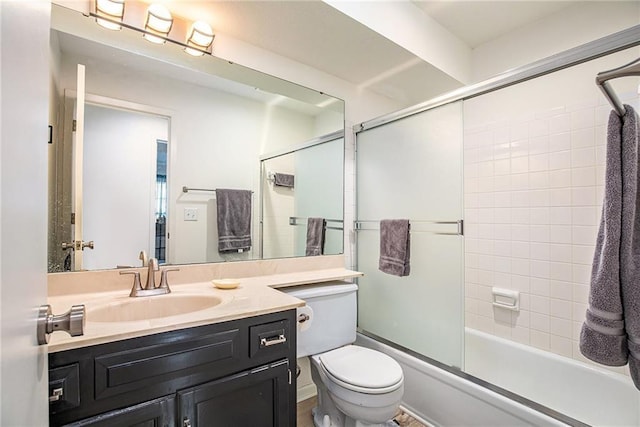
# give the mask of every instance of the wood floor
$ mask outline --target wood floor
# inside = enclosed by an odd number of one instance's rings
[[[316,397],[312,397],[297,404],[297,427],[314,427],[311,414],[311,410],[316,406]],[[399,426],[404,427],[428,427],[414,419],[407,414],[399,412],[394,419]]]

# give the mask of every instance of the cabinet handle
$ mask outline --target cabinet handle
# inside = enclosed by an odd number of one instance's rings
[[[267,347],[269,346],[281,344],[286,342],[287,340],[284,334],[280,334],[279,336],[275,337],[266,338],[262,338],[260,341],[260,347]]]
[[[192,427],[191,422],[189,418],[185,418],[183,421],[183,427]]]
[[[49,402],[55,402],[59,400],[63,394],[63,388],[57,388],[52,390],[52,394],[49,398]]]

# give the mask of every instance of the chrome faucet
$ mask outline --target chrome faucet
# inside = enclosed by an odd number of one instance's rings
[[[167,275],[169,271],[179,271],[179,268],[166,268],[161,271],[161,278],[160,285],[156,287],[155,280],[155,272],[160,270],[157,259],[151,257],[148,261],[147,270],[148,270],[145,287],[143,289],[140,278],[140,272],[136,271],[123,271],[119,274],[130,274],[134,275],[134,282],[130,293],[130,297],[134,297],[158,295],[167,294],[171,292],[168,281],[168,277]]]
[[[156,258],[150,258],[148,261],[148,271],[147,275],[146,284],[144,288],[146,290],[151,290],[156,289],[155,280],[155,272],[159,270],[159,266]]]

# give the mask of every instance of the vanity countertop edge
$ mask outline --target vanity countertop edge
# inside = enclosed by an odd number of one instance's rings
[[[330,268],[325,269],[239,278],[240,285],[235,289],[216,289],[210,281],[173,285],[171,294],[152,297],[136,297],[140,298],[162,298],[168,296],[193,295],[214,296],[222,300],[220,304],[211,308],[165,317],[133,321],[96,322],[91,320],[91,309],[130,300],[129,290],[116,290],[92,293],[76,293],[49,296],[48,301],[54,313],[63,313],[76,304],[84,304],[87,312],[87,316],[84,335],[75,337],[59,332],[51,334],[47,352],[51,353],[176,330],[223,322],[294,309],[304,305],[304,301],[277,290],[281,288],[339,280],[347,280],[362,276],[362,273],[344,268]]]

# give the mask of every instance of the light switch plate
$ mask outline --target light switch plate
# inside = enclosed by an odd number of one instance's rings
[[[197,221],[198,219],[198,209],[196,208],[184,208],[184,220],[187,221]]]

